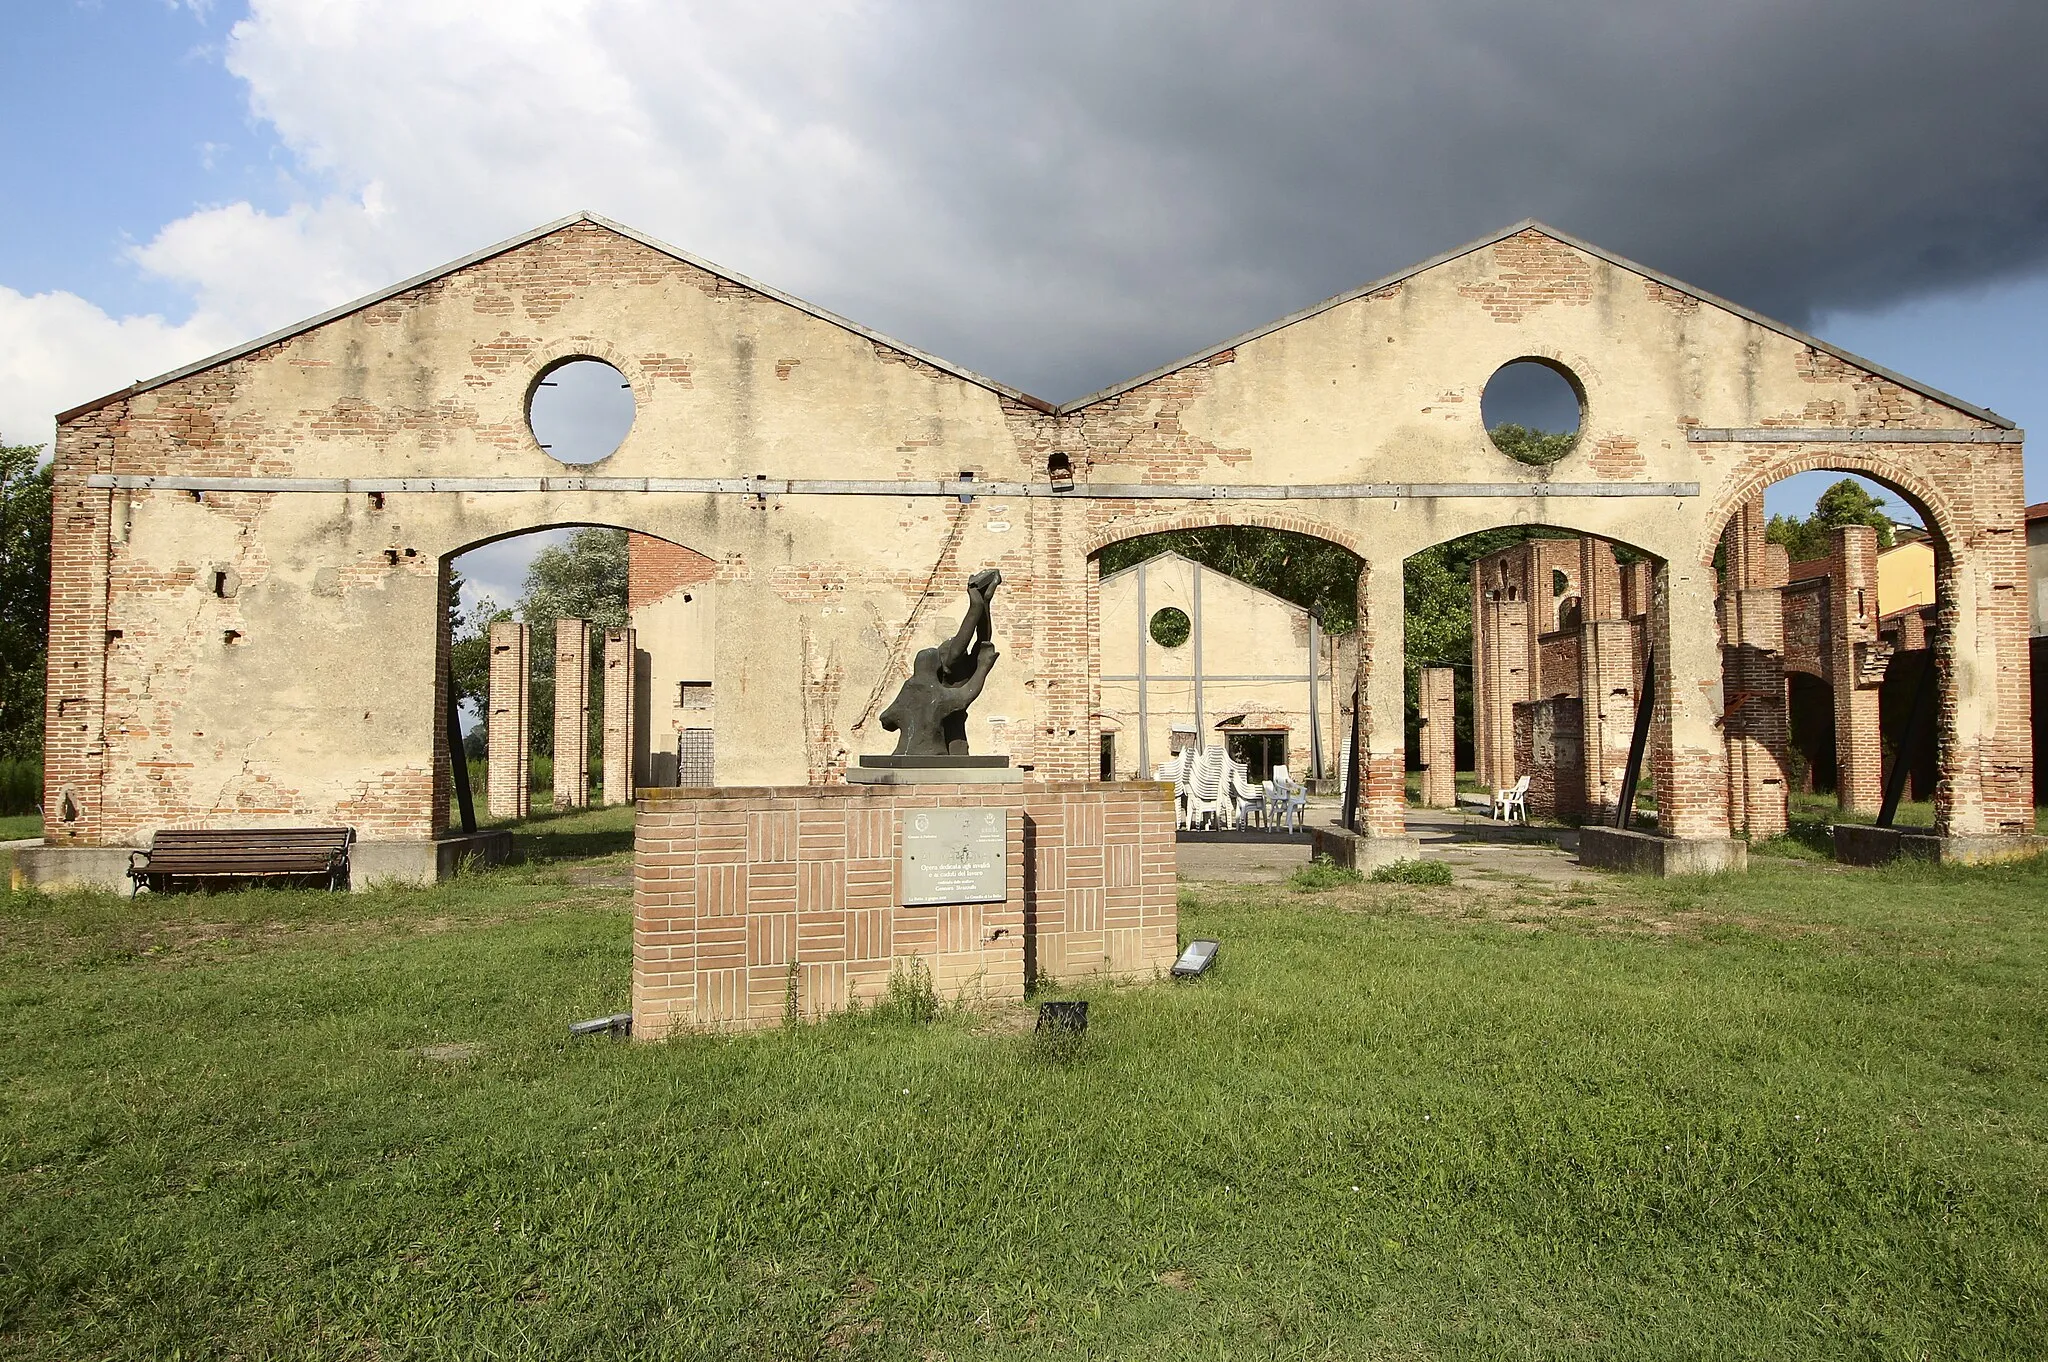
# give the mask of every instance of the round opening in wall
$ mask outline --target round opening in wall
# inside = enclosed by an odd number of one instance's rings
[[[1177,648],[1186,642],[1191,634],[1191,622],[1189,616],[1178,607],[1165,607],[1152,614],[1149,624],[1150,635],[1155,642],[1166,648]]]
[[[1570,452],[1576,442],[1584,409],[1584,392],[1576,377],[1560,364],[1541,358],[1520,358],[1500,367],[1488,381],[1482,395],[1482,419],[1491,441],[1501,452],[1521,462],[1539,466],[1554,463]]]
[[[527,418],[535,440],[554,458],[566,464],[590,464],[609,456],[624,441],[635,419],[635,401],[626,377],[611,364],[589,357],[575,357],[557,363],[542,372],[528,396]]]

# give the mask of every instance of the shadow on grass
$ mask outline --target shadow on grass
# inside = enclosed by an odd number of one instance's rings
[[[1803,817],[1795,814],[1789,818],[1787,832],[1757,844],[1751,849],[1758,854],[1805,860],[1835,860],[1830,821],[1821,818]]]
[[[528,862],[584,860],[631,852],[634,838],[633,809],[629,807],[537,814],[513,827],[516,859]]]

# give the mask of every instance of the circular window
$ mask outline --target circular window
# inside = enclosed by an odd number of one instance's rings
[[[1526,358],[1509,362],[1494,373],[1482,392],[1482,422],[1498,450],[1521,462],[1538,466],[1554,463],[1571,451],[1579,432],[1584,403],[1583,390],[1569,370],[1549,360]]]
[[[635,414],[634,398],[625,376],[610,364],[587,356],[564,360],[543,371],[529,395],[527,416],[534,438],[553,458],[568,464],[591,464],[608,456],[618,448],[632,427]]]
[[[1166,648],[1177,648],[1186,642],[1191,634],[1191,622],[1189,616],[1177,607],[1165,607],[1154,613],[1150,619],[1149,632],[1154,641]]]

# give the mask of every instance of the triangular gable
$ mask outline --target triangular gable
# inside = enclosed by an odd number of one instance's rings
[[[1125,568],[1101,577],[1100,584],[1106,584],[1138,570],[1170,559],[1199,568],[1203,571],[1222,578],[1247,591],[1266,598],[1297,612],[1310,613],[1309,608],[1213,566],[1193,559],[1174,550],[1165,549]]]
[[[2015,429],[2017,423],[1794,328],[1532,219],[1523,220],[1497,232],[1258,327],[1185,358],[1060,406],[1057,413],[1064,415],[1120,395],[1321,314],[1413,278],[1445,264],[1496,245],[1529,230],[1643,278],[1765,328],[1976,418],[2006,429]]]
[[[155,377],[137,382],[61,413],[55,419],[60,424],[114,403],[249,355],[531,243],[575,225],[589,223],[923,363],[972,384],[1023,403],[1048,414],[1054,411],[1053,404],[1008,386],[689,253],[629,227],[586,211],[550,222],[314,316]]]

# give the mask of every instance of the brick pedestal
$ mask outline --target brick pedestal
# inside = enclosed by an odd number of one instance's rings
[[[774,1026],[789,1017],[816,1018],[884,997],[891,974],[920,959],[942,999],[1017,1000],[1031,977],[1149,979],[1170,967],[1178,945],[1172,787],[1152,782],[983,785],[773,787],[703,791],[643,789],[636,824],[633,1015],[636,1038],[658,1038],[686,1031],[737,1031]],[[901,904],[902,824],[907,813],[941,807],[1003,810],[1007,821],[1007,893],[1002,903],[908,906]]]

